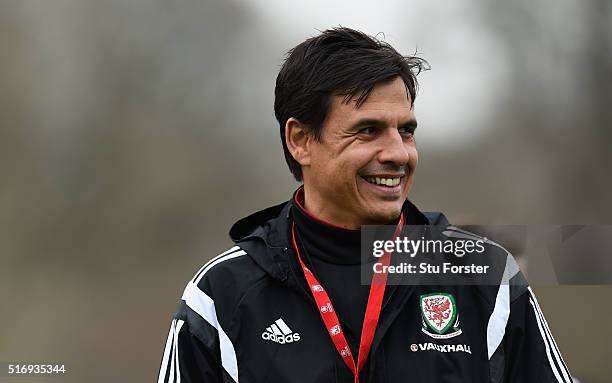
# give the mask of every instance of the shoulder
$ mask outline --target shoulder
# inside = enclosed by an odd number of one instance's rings
[[[423,212],[423,214],[428,222],[429,225],[449,225],[449,221],[445,215],[441,212]]]
[[[515,257],[508,248],[512,248],[508,244],[499,242],[493,239],[489,238],[489,235],[484,236],[452,225],[446,227],[442,233],[447,238],[457,241],[472,241],[481,243],[483,251],[477,256],[485,258],[481,261],[490,266],[491,271],[485,280],[485,285],[498,285],[497,293],[499,299],[500,294],[508,294],[507,299],[511,302],[527,292],[528,283],[521,271]]]
[[[265,272],[259,268],[246,251],[240,246],[236,245],[220,253],[204,263],[188,282],[181,297],[182,303],[205,319],[230,318],[234,310],[244,295],[253,286],[266,278]]]
[[[503,268],[513,275],[519,271],[517,263],[515,262],[513,254],[502,244],[493,240],[493,239],[453,225],[448,225],[442,230],[442,234],[445,238],[457,241],[468,241],[480,243],[484,251],[478,253],[483,253],[492,258],[503,265]]]
[[[242,290],[246,290],[251,285],[261,278],[265,277],[265,272],[259,268],[245,248],[239,245],[235,245],[211,258],[200,267],[188,283],[187,287],[192,286],[211,296],[226,296],[232,293],[238,293]]]

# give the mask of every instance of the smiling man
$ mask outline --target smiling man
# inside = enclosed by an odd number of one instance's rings
[[[511,256],[494,243],[486,243],[491,252],[497,252],[502,265],[499,284],[482,286],[387,285],[385,274],[376,274],[371,285],[361,284],[361,225],[390,225],[398,234],[404,225],[448,225],[441,213],[422,213],[408,199],[418,162],[415,135],[417,124],[413,106],[416,95],[416,76],[427,64],[420,58],[403,56],[387,44],[353,29],[335,28],[303,42],[291,50],[277,77],[274,106],[287,165],[296,180],[303,183],[289,201],[260,211],[238,221],[229,232],[235,245],[206,263],[188,283],[172,322],[163,355],[158,382],[570,382],[570,377],[538,305]],[[447,229],[455,237],[479,238],[458,229]]]
[[[292,159],[299,164],[304,182],[305,208],[315,216],[344,228],[357,229],[362,225],[387,224],[398,218],[409,191],[417,163],[417,153],[414,136],[417,123],[405,81],[396,73],[394,77],[373,86],[367,98],[360,103],[352,99],[352,95],[332,94],[328,113],[323,124],[318,125],[323,129],[312,129],[312,123],[290,116],[284,126],[287,148]],[[406,71],[409,76],[410,68],[406,62]]]

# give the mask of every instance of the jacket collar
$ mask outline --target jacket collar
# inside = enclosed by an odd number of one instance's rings
[[[293,198],[286,202],[261,210],[239,220],[231,228],[229,234],[233,241],[240,244],[260,267],[272,276],[284,282],[287,278],[289,271],[289,256],[293,253],[290,245],[291,209],[298,209]],[[423,213],[407,199],[403,206],[404,215],[412,217],[413,221],[406,224],[415,225],[445,225],[449,222],[444,215],[438,212],[428,213]]]

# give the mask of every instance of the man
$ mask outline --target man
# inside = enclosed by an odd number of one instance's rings
[[[403,225],[447,225],[445,217],[439,213],[422,213],[407,199],[417,165],[415,131],[417,124],[413,106],[416,95],[416,75],[427,64],[417,57],[403,57],[387,44],[350,28],[335,28],[303,42],[291,50],[276,80],[275,109],[286,160],[295,179],[304,182],[289,201],[238,220],[229,233],[236,245],[205,264],[188,283],[170,328],[159,375],[159,382],[562,382],[570,382],[570,377],[531,290],[525,286],[511,256],[494,245],[500,255],[504,280],[494,286],[386,286],[386,278],[370,285],[361,285],[360,226],[389,224],[399,232]],[[431,321],[423,314],[435,304],[444,304],[453,319]],[[471,234],[452,228],[451,236],[472,238]]]

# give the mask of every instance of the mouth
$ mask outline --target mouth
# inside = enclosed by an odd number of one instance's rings
[[[361,178],[367,182],[373,185],[385,187],[391,189],[395,188],[400,185],[404,177],[403,175],[398,175],[396,176],[362,176]]]

